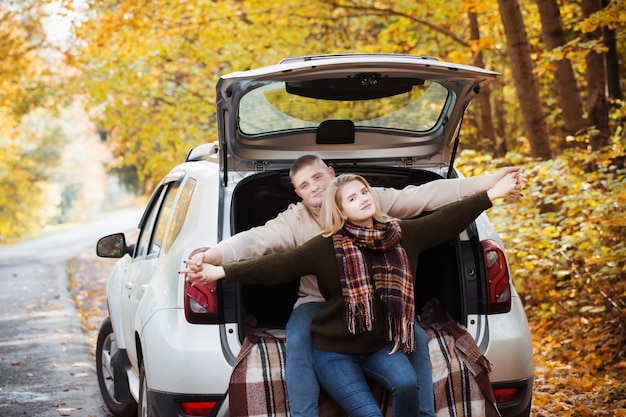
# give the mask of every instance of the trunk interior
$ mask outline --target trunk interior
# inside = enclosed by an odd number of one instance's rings
[[[416,311],[421,313],[422,306],[433,297],[438,298],[446,307],[451,316],[460,323],[465,323],[466,307],[463,302],[465,289],[461,288],[463,269],[460,265],[461,251],[459,241],[456,239],[424,252],[420,255],[415,287]],[[291,203],[299,201],[291,185],[288,175],[288,170],[257,174],[244,179],[235,187],[233,199],[231,231],[235,233],[263,224],[274,217]],[[256,320],[258,328],[284,328],[297,298],[299,279],[289,283],[278,285],[237,285],[225,290],[235,292],[236,306],[227,306],[240,323],[246,316],[253,316]],[[347,172],[358,173],[367,179],[372,186],[401,188],[410,184],[419,185],[442,177],[430,171],[400,168],[343,166],[334,166],[336,173]]]

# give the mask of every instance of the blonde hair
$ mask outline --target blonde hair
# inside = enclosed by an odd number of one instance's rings
[[[368,182],[362,176],[354,174],[341,174],[332,180],[327,187],[324,200],[321,207],[321,211],[322,233],[324,237],[328,237],[334,234],[344,226],[345,220],[341,210],[341,188],[346,184],[353,181],[359,181],[364,185],[372,197],[375,206],[374,219],[380,222],[388,222],[391,218],[382,213],[379,201],[373,193],[372,189]]]

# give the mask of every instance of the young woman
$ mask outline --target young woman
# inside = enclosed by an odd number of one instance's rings
[[[321,384],[331,397],[352,417],[383,416],[365,380],[366,375],[380,383],[393,393],[393,417],[417,416],[419,408],[417,378],[407,354],[415,349],[414,327],[415,309],[413,294],[413,281],[420,252],[455,237],[496,199],[516,194],[518,178],[516,174],[508,174],[487,191],[442,208],[428,216],[412,220],[398,221],[384,215],[366,180],[358,175],[345,174],[337,177],[328,186],[322,208],[323,233],[295,249],[246,261],[217,266],[203,264],[201,277],[196,273],[191,281],[203,283],[224,278],[228,282],[273,284],[297,279],[306,274],[316,274],[321,292],[327,302],[312,324],[315,369]],[[186,268],[181,273],[193,272]]]

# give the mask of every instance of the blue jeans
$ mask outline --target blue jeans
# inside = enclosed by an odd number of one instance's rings
[[[310,329],[312,318],[321,311],[325,302],[315,302],[301,304],[292,313],[286,327],[286,381],[291,417],[318,417],[318,403],[320,390],[313,364],[312,339]],[[432,369],[429,354],[426,333],[420,325],[416,323],[416,351],[409,356],[417,377],[419,393],[420,417],[435,417],[432,383]]]
[[[318,417],[318,404],[320,389],[313,363],[311,324],[312,319],[320,312],[325,304],[324,302],[312,302],[302,304],[293,311],[286,326],[286,383],[291,417]]]
[[[433,384],[432,377],[432,366],[429,353],[427,336],[425,331],[417,322],[415,325],[416,350],[408,355],[416,374],[419,392],[420,417],[436,417],[434,402]]]
[[[387,346],[371,354],[347,354],[322,350],[314,348],[314,362],[316,371],[321,384],[333,399],[352,417],[382,417],[383,415],[376,400],[373,395],[366,380],[366,375],[391,391],[393,395],[392,410],[393,417],[407,417],[419,415],[419,405],[417,379],[414,369],[407,355],[399,352],[389,355],[389,351],[394,345],[390,342]]]

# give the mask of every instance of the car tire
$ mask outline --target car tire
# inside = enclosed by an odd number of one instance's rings
[[[116,339],[111,322],[110,317],[106,317],[100,328],[97,340],[96,353],[96,369],[98,382],[101,394],[107,407],[112,414],[117,417],[129,417],[136,416],[137,410],[137,404],[134,402],[120,402],[115,399],[114,392],[114,386],[115,382],[113,369],[111,365],[111,359],[118,350]]]
[[[139,388],[139,400],[138,404],[139,410],[138,417],[153,417],[152,408],[148,402],[148,398],[147,391],[148,390],[145,373],[145,368],[143,360],[142,360],[141,364],[139,381],[140,379]]]

